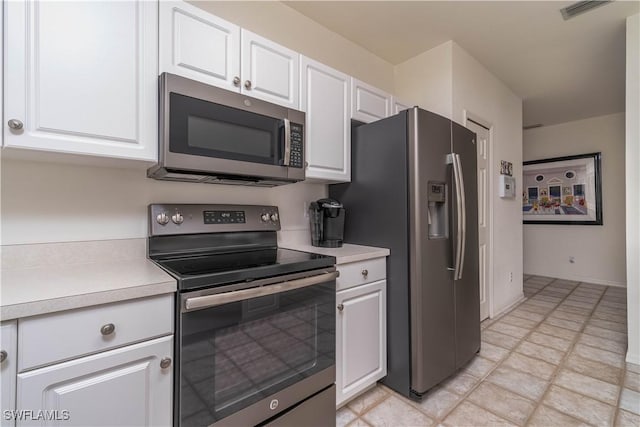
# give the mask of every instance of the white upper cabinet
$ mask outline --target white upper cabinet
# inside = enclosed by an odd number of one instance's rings
[[[391,95],[381,90],[359,80],[352,78],[351,84],[352,86],[352,99],[351,118],[366,123],[372,122],[387,117],[391,115]]]
[[[157,145],[158,3],[148,1],[86,2],[12,1],[5,2],[4,123],[5,146],[27,148],[40,150],[154,161],[157,157]]]
[[[242,80],[241,90],[244,94],[295,109],[299,109],[299,67],[300,55],[296,52],[246,30],[242,29],[241,34],[242,47],[241,76]]]
[[[396,97],[392,96],[391,98],[391,102],[392,110],[391,115],[395,115],[404,110],[411,108],[408,104],[404,102],[397,99]]]
[[[306,175],[307,179],[317,179],[329,182],[350,182],[350,160],[351,152],[350,109],[351,101],[350,80],[349,76],[308,58],[301,56],[301,110],[306,111],[306,160],[308,164]]]
[[[199,8],[187,3],[179,1],[161,1],[159,5],[160,39],[160,72],[168,72],[227,89],[237,91],[240,81],[240,28]]]

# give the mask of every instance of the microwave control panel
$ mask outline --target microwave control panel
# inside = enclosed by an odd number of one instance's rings
[[[290,159],[289,166],[291,167],[302,168],[304,163],[303,142],[303,127],[301,124],[291,123],[290,134],[291,139],[290,154]]]

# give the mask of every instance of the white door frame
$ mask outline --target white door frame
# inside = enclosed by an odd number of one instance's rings
[[[488,156],[487,160],[488,178],[487,189],[488,213],[488,245],[489,261],[485,267],[488,274],[487,280],[489,313],[488,314],[490,319],[494,317],[494,271],[493,267],[494,263],[494,237],[493,233],[494,227],[493,202],[492,198],[494,191],[494,176],[492,167],[494,130],[493,124],[488,120],[474,113],[464,109],[463,112],[463,123],[466,128],[469,120],[473,121],[476,124],[488,129],[489,137],[487,144]]]

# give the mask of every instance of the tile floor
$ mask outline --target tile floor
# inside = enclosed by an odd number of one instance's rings
[[[526,299],[503,316],[482,323],[482,347],[478,356],[454,376],[428,393],[421,403],[412,401],[379,384],[337,411],[337,426],[494,426],[640,426],[640,366],[625,364],[626,340],[626,289],[534,276],[525,276],[524,291]]]

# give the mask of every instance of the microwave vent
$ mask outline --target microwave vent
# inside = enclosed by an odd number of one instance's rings
[[[613,0],[588,0],[586,1],[580,1],[570,5],[560,10],[564,20],[567,20],[598,7],[609,3]]]

